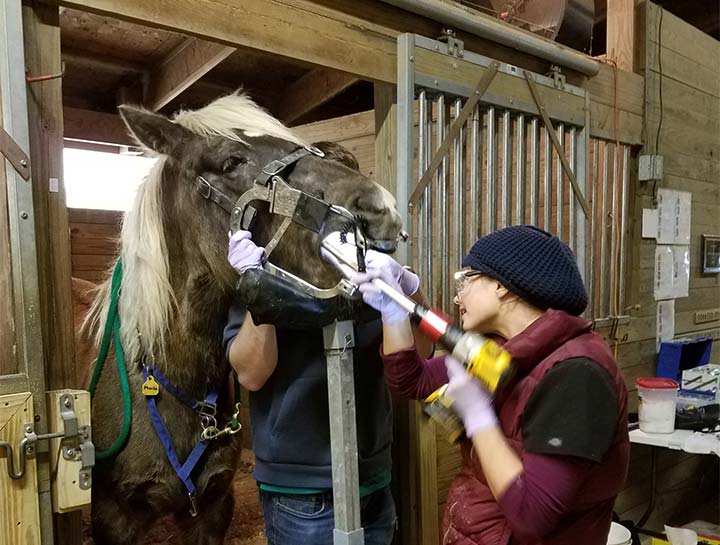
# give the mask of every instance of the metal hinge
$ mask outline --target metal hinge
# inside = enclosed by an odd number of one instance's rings
[[[448,54],[454,56],[461,58],[464,57],[464,42],[456,37],[456,34],[454,30],[450,28],[444,28],[441,36],[437,40],[446,44]]]
[[[24,477],[26,469],[27,457],[35,455],[37,442],[60,438],[62,454],[66,460],[75,461],[81,461],[81,468],[79,472],[79,487],[84,490],[91,488],[92,482],[92,469],[95,464],[95,448],[91,441],[91,426],[78,426],[78,421],[74,409],[73,395],[67,394],[60,397],[60,412],[63,424],[63,431],[43,434],[36,434],[32,423],[25,423],[23,427],[24,436],[18,444],[19,456],[19,466],[16,470],[13,445],[5,441],[0,441],[0,449],[4,449],[7,459],[7,470],[9,477],[13,480],[18,480]]]

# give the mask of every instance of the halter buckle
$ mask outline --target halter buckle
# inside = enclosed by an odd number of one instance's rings
[[[198,176],[196,182],[196,189],[199,194],[205,199],[209,199],[212,193],[212,187],[208,181],[202,176]]]

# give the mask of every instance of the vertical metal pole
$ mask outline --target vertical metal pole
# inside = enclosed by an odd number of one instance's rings
[[[575,215],[576,211],[576,199],[572,187],[570,187],[568,200],[569,206],[568,210],[569,214],[569,244],[573,251],[577,252],[576,243],[576,219]],[[571,127],[569,131],[570,145],[570,155],[569,162],[573,173],[577,176],[578,172],[577,163],[577,133],[575,127]]]
[[[556,233],[558,237],[563,238],[564,208],[564,171],[562,161],[558,157],[557,166],[556,193],[557,206],[556,215]],[[565,132],[563,123],[559,123],[557,129],[558,140],[563,154],[565,150]]]
[[[545,127],[544,132],[544,204],[544,221],[543,228],[547,231],[551,231],[552,215],[552,162],[553,152],[552,143],[548,132],[549,128]]]
[[[440,208],[442,231],[442,257],[440,269],[441,288],[442,298],[442,307],[447,311],[449,307],[450,277],[449,265],[450,247],[449,232],[450,234],[450,205],[448,192],[449,188],[449,163],[447,155],[443,159],[440,171],[440,182],[438,185],[438,204]],[[438,108],[438,144],[442,141],[447,133],[448,129],[449,115],[449,108],[445,101],[444,95],[440,95],[437,100]]]
[[[619,208],[618,198],[620,178],[618,177],[619,151],[615,145],[612,145],[613,153],[612,199],[611,212],[610,216],[611,224],[611,241],[610,245],[611,249],[610,270],[610,291],[611,311],[613,316],[619,315],[619,309],[617,308],[617,301],[615,297],[617,290],[617,272],[616,267],[618,267],[617,258],[618,245],[617,236],[618,232],[617,223]]]
[[[480,133],[481,121],[481,111],[477,105],[471,117],[470,158],[470,211],[471,243],[480,237],[481,231],[480,225],[481,219],[481,210],[480,197],[481,199],[482,142]]]
[[[465,130],[463,127],[453,145],[454,156],[453,161],[454,203],[453,212],[454,234],[453,238],[454,246],[454,256],[456,265],[455,269],[460,269],[465,245],[465,203],[466,199],[465,190],[465,173],[464,148],[464,140]],[[462,99],[456,99],[454,106],[454,112],[453,119],[457,119],[462,108]]]
[[[516,122],[517,148],[516,171],[516,224],[525,224],[525,217],[526,201],[525,197],[526,191],[526,132],[525,119],[524,115],[518,115]]]
[[[603,173],[601,185],[601,215],[599,219],[598,226],[600,230],[601,243],[600,254],[600,289],[599,293],[600,305],[600,318],[608,317],[609,313],[609,303],[607,289],[607,201],[608,173],[610,166],[610,144],[605,142],[603,146]]]
[[[424,189],[425,216],[424,221],[426,228],[426,235],[424,252],[425,260],[425,270],[426,294],[430,301],[434,301],[433,295],[432,260],[433,238],[434,238],[433,227],[433,200],[431,184]],[[426,127],[425,133],[426,137],[424,144],[425,148],[425,158],[426,160],[425,169],[429,164],[432,154],[433,128],[433,123],[432,100],[426,103],[426,116],[422,121]]]
[[[626,282],[625,275],[625,267],[626,257],[625,253],[626,247],[626,234],[627,206],[629,186],[630,158],[630,146],[623,145],[623,170],[622,179],[621,208],[620,215],[621,213],[620,253],[619,294],[620,310],[620,314],[624,314],[625,304],[625,286]]]
[[[591,272],[592,262],[589,258],[587,233],[588,235],[588,220],[581,206],[579,206],[574,192],[571,187],[570,192],[570,236],[580,272],[587,286],[589,278],[593,276]],[[589,96],[586,96],[585,123],[580,132],[574,126],[571,131],[571,165],[579,188],[586,200],[589,198],[589,181],[588,177],[589,167],[589,135],[590,131],[589,104]],[[586,311],[586,316],[592,317],[592,308],[590,305]]]
[[[361,523],[355,397],[353,364],[354,328],[352,321],[336,321],[322,328],[327,364],[328,392],[330,423],[330,437],[333,489],[334,527],[333,538],[334,545],[364,545],[364,533]]]
[[[531,123],[531,181],[530,204],[530,223],[536,226],[538,225],[540,181],[540,147],[539,124],[538,118],[533,117]]]
[[[486,152],[487,156],[486,193],[486,233],[490,233],[496,230],[497,222],[497,167],[498,151],[496,114],[494,106],[487,109],[487,147]]]
[[[426,92],[424,89],[420,91],[418,98],[418,153],[418,165],[417,178],[421,179],[427,168],[426,145],[427,134],[426,115],[427,101]],[[425,191],[418,200],[417,217],[418,234],[417,239],[417,256],[418,272],[422,282],[427,281],[426,271],[424,270],[425,258],[424,252],[426,243],[427,231],[428,225],[425,223],[426,215],[425,211],[427,204]]]
[[[413,143],[415,86],[414,81],[415,76],[414,67],[414,34],[400,34],[398,38],[398,51],[397,128],[398,132],[397,145],[397,207],[406,229],[410,235],[407,243],[399,246],[396,256],[400,262],[408,265],[412,263],[413,251],[412,246],[413,236],[412,229],[413,225],[409,203],[409,199],[414,183],[414,147]]]
[[[512,120],[510,111],[506,109],[503,113],[502,175],[502,197],[501,226],[506,227],[512,224],[512,163],[513,159],[512,148]]]
[[[590,257],[589,259],[590,267],[589,273],[586,277],[586,281],[590,300],[589,305],[592,310],[592,318],[597,318],[599,313],[595,291],[595,280],[597,249],[597,225],[598,221],[597,214],[597,208],[600,184],[598,179],[599,173],[599,141],[594,138],[593,143],[592,180],[592,195],[590,227]]]

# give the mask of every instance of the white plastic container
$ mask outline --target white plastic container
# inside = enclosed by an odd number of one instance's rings
[[[680,385],[672,379],[653,377],[651,378],[638,378],[636,382],[640,401],[638,412],[639,416],[639,427],[641,431],[648,433],[672,433],[675,428],[675,420],[677,393]]]
[[[610,531],[608,536],[607,545],[631,545],[632,541],[631,533],[628,529],[621,525],[612,521]]]

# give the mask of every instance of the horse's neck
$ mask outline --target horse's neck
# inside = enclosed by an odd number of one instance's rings
[[[171,321],[165,344],[163,361],[156,362],[160,369],[175,385],[197,396],[202,396],[208,382],[220,386],[227,375],[227,365],[222,348],[222,336],[227,317],[227,302],[210,274],[197,274],[175,290],[178,307]]]

